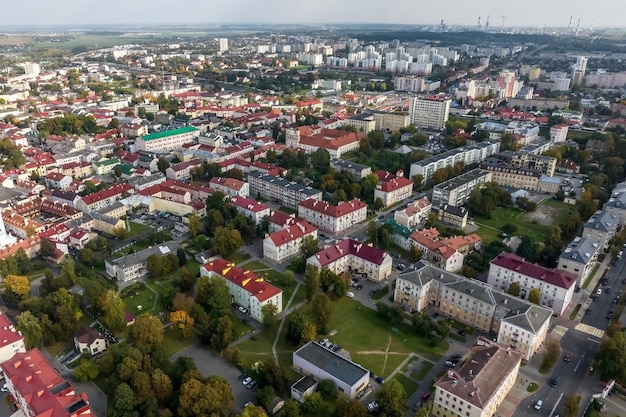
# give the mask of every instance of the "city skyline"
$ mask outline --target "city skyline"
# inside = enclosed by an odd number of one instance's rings
[[[446,25],[457,26],[477,26],[479,16],[483,29],[488,19],[491,28],[508,27],[566,27],[571,24],[573,30],[579,23],[582,30],[605,27],[625,27],[622,17],[626,12],[626,3],[604,0],[595,1],[593,8],[585,7],[589,4],[580,0],[560,0],[545,2],[530,0],[521,8],[501,0],[449,0],[444,10],[435,6],[424,10],[423,4],[413,4],[400,0],[388,0],[381,9],[381,2],[370,0],[347,0],[339,3],[331,0],[320,0],[314,4],[301,5],[285,0],[272,0],[268,2],[242,0],[234,7],[228,3],[209,4],[200,0],[187,0],[177,13],[166,13],[173,3],[160,0],[127,2],[112,0],[106,3],[112,13],[96,13],[77,0],[58,0],[54,2],[39,0],[28,2],[18,2],[11,5],[11,22],[6,26],[44,26],[71,25],[77,27],[95,25],[230,24],[234,23],[257,24],[301,24],[364,23],[434,25],[443,20]]]

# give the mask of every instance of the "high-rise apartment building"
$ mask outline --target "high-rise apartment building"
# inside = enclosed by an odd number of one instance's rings
[[[572,85],[581,85],[585,75],[588,59],[589,58],[582,56],[578,56],[576,63],[572,67]]]
[[[448,119],[451,101],[449,98],[437,96],[416,96],[411,99],[409,112],[411,124],[419,128],[423,128],[439,130],[443,130]]]
[[[219,51],[223,53],[224,52],[228,51],[228,39],[226,38],[220,38],[218,39],[219,45]]]

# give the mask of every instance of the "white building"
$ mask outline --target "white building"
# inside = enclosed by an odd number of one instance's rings
[[[389,277],[392,271],[392,258],[388,253],[364,243],[349,239],[344,239],[321,251],[307,259],[307,264],[312,265],[319,269],[326,268],[337,274],[350,270],[365,274],[368,279],[377,282]]]
[[[602,242],[595,241],[587,238],[576,237],[563,251],[560,256],[558,262],[558,269],[564,270],[573,273],[577,278],[577,283],[580,287],[592,271],[594,266],[601,251]]]
[[[585,224],[581,236],[592,241],[595,241],[600,243],[603,249],[609,249],[611,239],[616,235],[620,228],[621,218],[618,214],[606,210],[602,210],[595,213]]]
[[[419,96],[411,98],[409,110],[411,123],[417,127],[422,128],[438,130],[443,130],[448,119],[451,101],[449,98],[434,96]]]
[[[474,190],[483,186],[483,184],[492,180],[492,173],[486,170],[474,169],[442,183],[433,186],[432,203],[434,207],[441,207],[445,205],[458,206],[462,206],[469,198]]]
[[[209,182],[209,187],[214,190],[219,191],[230,197],[238,196],[241,197],[249,197],[249,183],[236,179],[232,178],[220,177],[213,177]]]
[[[180,128],[164,131],[142,136],[136,139],[136,147],[138,151],[169,151],[177,149],[188,143],[192,142],[194,138],[199,135],[199,130],[194,127],[188,126]]]
[[[357,199],[341,203],[337,205],[332,205],[325,202],[313,199],[309,199],[298,204],[298,217],[302,218],[322,230],[335,234],[342,232],[367,218],[367,204]]]
[[[218,277],[224,278],[228,287],[233,302],[247,309],[251,317],[260,322],[263,320],[262,311],[263,306],[270,304],[275,304],[278,313],[282,312],[282,290],[272,285],[252,272],[247,270],[245,271],[226,260],[219,258],[201,265],[200,272],[201,276]]]
[[[271,211],[270,207],[262,203],[244,197],[238,196],[233,196],[230,201],[236,208],[238,212],[251,219],[252,219],[255,225],[259,225],[265,217],[269,217],[271,215]]]
[[[322,192],[311,187],[287,180],[283,178],[263,173],[259,171],[255,171],[248,174],[249,194],[254,197],[260,196],[269,200],[273,200],[292,209],[297,209],[299,203],[305,200],[310,199],[322,200]]]
[[[555,125],[550,128],[550,139],[553,144],[556,144],[564,142],[568,139],[567,138],[569,127],[565,123],[560,125]]]
[[[558,315],[562,314],[571,302],[576,285],[576,276],[569,272],[556,269],[550,269],[526,261],[522,258],[514,254],[503,252],[491,261],[488,276],[487,283],[495,288],[508,291],[512,283],[518,283],[521,289],[520,298],[527,298],[533,288],[538,288],[541,292],[540,305],[550,308]]]
[[[23,338],[20,332],[16,330],[15,326],[13,324],[5,314],[0,313],[0,364],[12,358],[17,353],[26,351]]]
[[[105,270],[108,275],[122,282],[128,281],[133,279],[142,277],[148,274],[147,265],[146,260],[152,255],[164,256],[168,254],[175,254],[179,244],[172,242],[167,242],[162,244],[131,254],[112,259],[105,260]]]
[[[302,221],[267,236],[263,241],[263,252],[264,258],[277,264],[284,262],[289,259],[298,256],[301,252],[301,247],[303,239],[307,236],[311,236],[316,239],[317,237],[317,229],[306,221]]]
[[[411,196],[413,191],[413,182],[407,178],[401,177],[397,177],[388,181],[382,182],[376,185],[374,192],[374,200],[380,198],[383,203],[383,207],[387,207],[397,203]]]
[[[228,38],[218,38],[219,48],[219,52],[223,53],[224,52],[228,51]]]
[[[394,220],[400,225],[409,229],[416,227],[421,224],[425,223],[432,208],[432,204],[427,197],[423,197],[413,202],[408,204],[406,208],[394,212]]]

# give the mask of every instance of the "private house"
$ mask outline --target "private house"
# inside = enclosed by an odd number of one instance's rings
[[[77,332],[74,338],[74,345],[77,351],[83,353],[88,353],[92,356],[101,353],[106,350],[107,346],[104,336],[94,329],[87,326],[82,326]]]

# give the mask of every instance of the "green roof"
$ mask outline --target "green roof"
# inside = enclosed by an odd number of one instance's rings
[[[399,224],[393,219],[389,219],[386,223],[391,225],[393,228],[393,233],[401,236],[405,238],[408,238],[413,232],[413,231]]]
[[[95,165],[100,167],[101,166],[106,166],[120,163],[119,159],[115,158],[111,158],[111,159],[104,160],[102,161],[98,161],[94,162]]]
[[[195,132],[199,132],[199,130],[192,126],[188,126],[180,128],[164,131],[158,132],[151,134],[145,135],[141,137],[144,141],[147,141],[166,137],[184,133]]]

